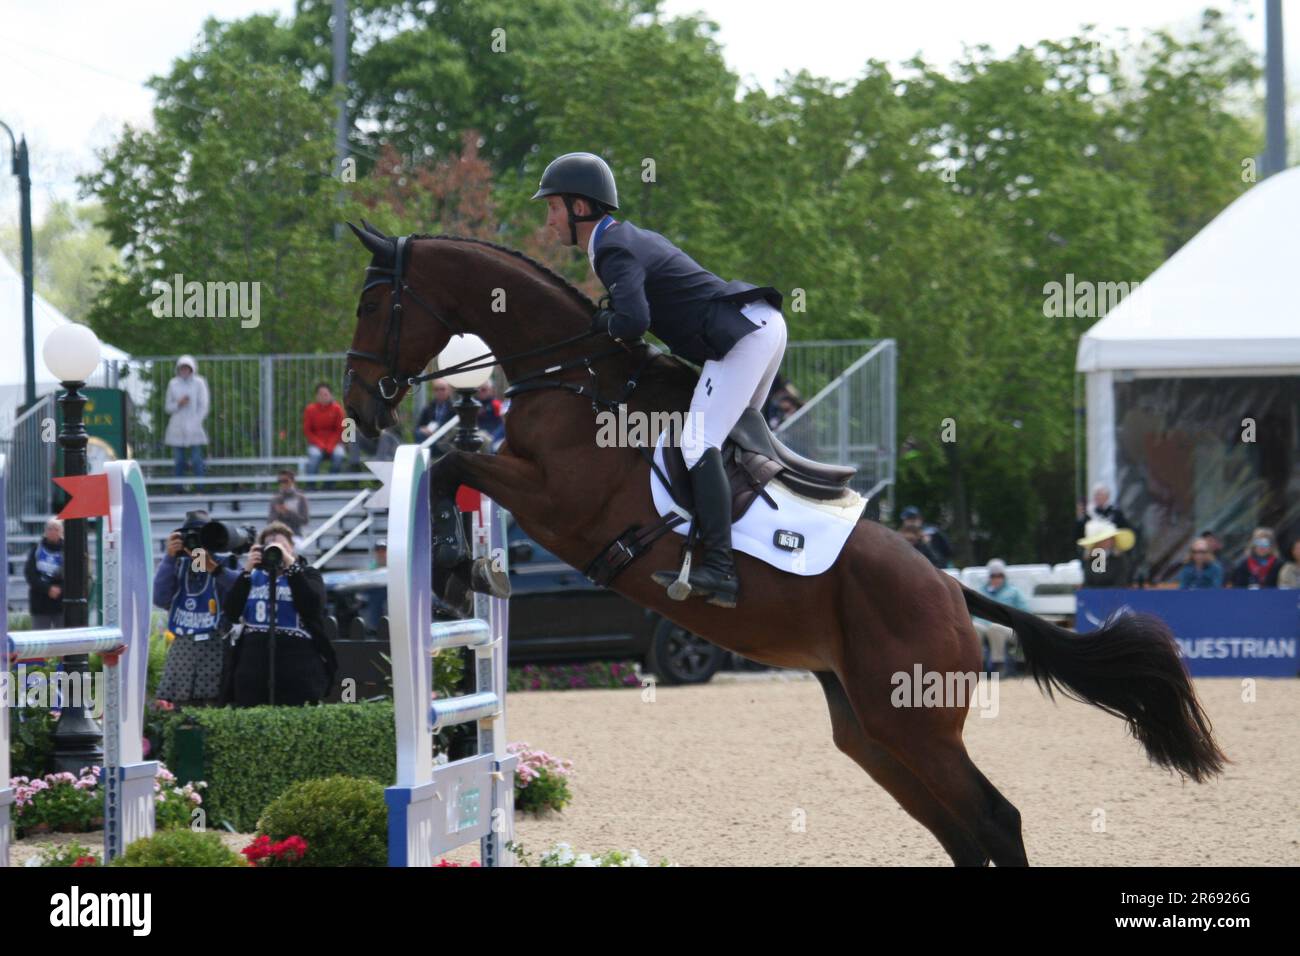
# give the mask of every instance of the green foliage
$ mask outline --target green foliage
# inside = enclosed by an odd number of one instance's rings
[[[204,768],[202,776],[209,786],[204,796],[208,827],[216,828],[228,824],[240,832],[251,832],[264,808],[295,782],[345,774],[387,781],[395,779],[395,740],[392,702],[333,704],[310,707],[196,708],[184,712],[204,729]],[[175,764],[175,731],[180,721],[175,717],[166,724],[164,750],[168,763]]]
[[[150,85],[159,93],[152,130],[126,130],[84,182],[125,265],[104,278],[89,321],[123,347],[154,350],[161,322],[171,351],[235,353],[340,349],[348,340],[363,254],[349,237],[335,241],[334,222],[363,213],[386,229],[492,236],[550,261],[597,293],[585,256],[539,243],[542,207],[529,198],[545,161],[568,149],[592,149],[608,158],[619,180],[622,216],[665,235],[719,275],[773,285],[786,292],[791,339],[893,337],[899,343],[899,502],[918,503],[950,527],[959,559],[972,560],[976,546],[1014,560],[1068,558],[1077,429],[1073,364],[1079,334],[1096,319],[1045,316],[1045,285],[1072,276],[1091,283],[1138,282],[1244,189],[1242,162],[1260,151],[1255,57],[1220,14],[1210,11],[1187,33],[1103,43],[1090,32],[1021,48],[1002,58],[979,46],[943,71],[918,59],[895,70],[870,61],[856,80],[839,84],[804,72],[786,78],[773,92],[744,89],[725,64],[713,24],[695,17],[668,18],[653,0],[545,0],[524,6],[501,0],[371,0],[353,7],[349,90],[359,181],[333,179],[328,4],[300,4],[292,17],[208,22],[193,51]],[[178,272],[194,278],[262,282],[262,326],[243,330],[237,320],[159,320],[149,310],[149,281]],[[156,392],[172,373],[160,368],[151,381]],[[942,439],[946,419],[956,424],[956,442]]]
[[[52,770],[54,746],[52,736],[56,721],[49,708],[21,707],[10,711],[10,759],[11,771],[14,776],[38,777]]]
[[[56,199],[51,202],[42,221],[33,226],[33,260],[35,290],[74,322],[83,320],[94,298],[99,275],[112,273],[117,267],[118,258],[106,232],[99,226],[101,211],[97,204],[75,205],[66,200]],[[0,228],[0,252],[16,264],[21,262],[20,234],[18,226]],[[11,629],[26,629],[26,625],[20,627],[11,619]]]
[[[135,841],[127,847],[123,855],[111,862],[109,866],[132,867],[243,867],[248,865],[240,855],[226,846],[216,833],[179,829],[157,833],[153,836]]]
[[[374,780],[339,775],[323,779],[306,780],[293,785],[267,807],[259,819],[257,832],[276,842],[300,835],[307,844],[307,855],[300,861],[284,865],[324,867],[363,866],[385,867],[387,860],[387,811],[383,784]]]

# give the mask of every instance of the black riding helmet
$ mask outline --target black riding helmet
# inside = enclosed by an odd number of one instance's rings
[[[537,199],[552,195],[561,195],[566,207],[572,242],[577,244],[576,223],[582,221],[596,221],[604,217],[608,209],[618,209],[617,191],[614,176],[607,163],[599,156],[586,152],[572,152],[558,157],[547,166],[541,178],[538,190],[531,199]],[[596,204],[596,212],[583,216],[575,215],[572,202],[575,197],[585,198]]]

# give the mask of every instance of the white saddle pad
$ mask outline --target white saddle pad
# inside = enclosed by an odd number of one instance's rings
[[[781,570],[804,576],[820,575],[833,564],[866,505],[866,498],[851,490],[834,500],[818,501],[793,492],[777,479],[768,483],[764,489],[778,505],[775,509],[759,495],[732,529],[732,548],[753,556]],[[660,516],[684,512],[674,501],[655,471],[651,469],[650,485],[655,507]],[[663,445],[668,433],[661,434],[654,455],[655,463],[666,473]],[[684,521],[672,529],[683,536],[689,532],[692,522]]]

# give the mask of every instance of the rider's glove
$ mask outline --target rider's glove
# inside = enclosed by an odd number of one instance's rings
[[[610,329],[611,322],[617,314],[613,309],[605,308],[599,308],[594,314],[591,328],[593,332],[604,332],[609,334],[614,337]]]

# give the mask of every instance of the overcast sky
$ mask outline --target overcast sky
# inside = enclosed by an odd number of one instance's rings
[[[153,95],[142,84],[190,48],[205,17],[238,18],[254,13],[292,13],[293,0],[0,0],[0,119],[27,136],[32,151],[34,203],[38,222],[51,196],[76,197],[75,176],[93,166],[93,149],[111,143],[123,123],[148,124]],[[669,14],[699,12],[718,23],[727,63],[748,83],[769,86],[786,72],[802,69],[837,79],[853,78],[869,58],[898,62],[920,52],[930,62],[945,65],[962,55],[963,46],[986,43],[1002,54],[1039,40],[1073,35],[1082,23],[1093,23],[1106,32],[1194,26],[1206,0],[988,0],[908,0],[904,4],[863,0],[668,0],[663,5]],[[1263,0],[1221,3],[1253,47],[1263,50]],[[1288,13],[1286,44],[1292,118],[1298,114],[1295,78],[1300,67],[1300,2],[1283,3]],[[9,146],[0,130],[0,223],[17,222],[16,182],[9,172]]]

